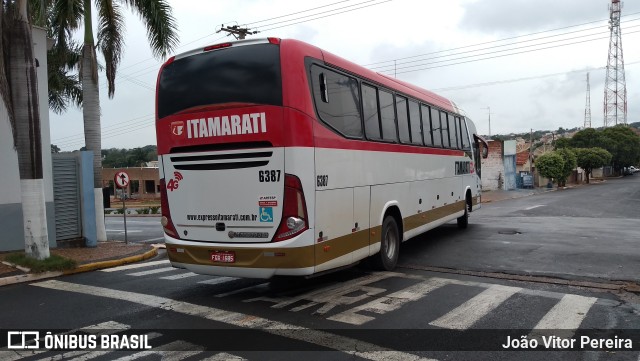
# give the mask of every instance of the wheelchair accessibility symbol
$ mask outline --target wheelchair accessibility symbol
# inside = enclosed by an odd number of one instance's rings
[[[271,207],[260,207],[260,213],[259,211],[260,217],[260,222],[273,222],[273,208]]]

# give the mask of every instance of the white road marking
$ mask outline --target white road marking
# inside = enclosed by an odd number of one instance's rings
[[[214,278],[212,279],[199,282],[197,283],[201,284],[214,285],[228,282],[233,281],[238,279],[239,278],[231,277],[217,277],[219,278]]]
[[[268,281],[267,283],[263,283],[239,289],[228,292],[215,295],[215,297],[219,298],[244,292],[250,290],[259,290],[263,289],[264,290],[268,289]]]
[[[496,308],[515,293],[519,292],[522,288],[497,285],[493,285],[487,289],[438,319],[430,323],[430,325],[449,329],[462,330],[466,330],[488,313]]]
[[[133,269],[148,267],[161,264],[165,264],[169,263],[169,260],[159,260],[161,261],[156,261],[141,263],[130,264],[112,268],[105,269],[99,270],[102,272],[117,272],[117,271]]]
[[[172,267],[164,267],[166,268],[161,268],[144,271],[126,274],[129,276],[136,276],[136,277],[140,276],[144,276],[152,274],[162,273],[169,272],[177,270],[176,268]]]
[[[534,328],[532,332],[535,336],[537,330],[564,330],[571,331],[571,336],[577,328],[578,329],[590,309],[597,300],[597,298],[591,297],[587,297],[571,294],[566,294],[538,323]]]
[[[328,318],[330,320],[357,325],[361,325],[375,319],[374,317],[358,314],[359,311],[367,311],[382,314],[396,310],[406,303],[418,300],[424,297],[430,292],[445,285],[450,284],[449,280],[438,278],[431,278],[402,290],[401,290],[379,298],[360,306],[356,307],[335,315]]]
[[[187,278],[195,276],[198,276],[198,274],[191,272],[186,272],[188,273],[184,273],[176,275],[163,277],[160,277],[160,279],[171,280],[175,280]]]
[[[535,206],[528,207],[523,210],[531,210],[539,207],[543,207],[546,205],[533,205]]]
[[[117,359],[114,361],[131,361],[152,355],[159,355],[163,361],[180,361],[184,359],[201,353],[204,347],[194,345],[185,341],[175,341],[168,344],[157,347],[150,351],[142,351],[123,357]],[[192,350],[190,351],[183,351],[185,350]]]
[[[344,352],[350,355],[376,361],[399,360],[426,360],[418,356],[410,353],[386,349],[377,345],[319,330],[310,329],[303,327],[267,319],[261,317],[194,304],[158,296],[71,283],[53,280],[30,284],[33,286],[115,299],[143,305],[186,315],[199,317],[233,326],[260,330],[264,332]]]
[[[160,241],[164,241],[165,239],[164,237],[161,237],[157,238],[149,239],[141,241],[142,242],[151,242]]]
[[[202,360],[203,361],[243,361],[247,360],[241,357],[226,353],[222,352],[224,353],[219,353],[207,358]]]
[[[336,306],[345,305],[350,305],[386,291],[386,289],[368,286],[368,285],[387,278],[398,275],[397,273],[389,272],[378,272],[359,278],[314,290],[294,297],[270,297],[264,296],[245,300],[242,302],[264,301],[276,303],[271,308],[284,308],[300,301],[308,301],[305,303],[290,310],[296,312],[321,304],[323,305],[314,313],[319,314],[325,314]]]

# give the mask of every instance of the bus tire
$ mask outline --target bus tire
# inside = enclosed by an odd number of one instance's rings
[[[464,207],[465,207],[465,211],[463,216],[457,218],[457,225],[459,229],[465,229],[468,227],[469,219],[469,214],[468,209],[469,211],[469,206],[467,202],[465,202]]]
[[[375,269],[389,271],[393,270],[397,264],[399,252],[400,242],[399,230],[395,219],[391,216],[386,216],[382,224],[381,243],[380,252],[373,258],[373,265]]]

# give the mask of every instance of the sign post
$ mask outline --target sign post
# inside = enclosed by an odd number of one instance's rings
[[[125,198],[124,194],[125,190],[129,184],[130,178],[127,173],[123,171],[120,171],[115,174],[114,179],[114,183],[116,187],[122,189],[123,194],[122,198],[123,208],[124,221],[125,243],[128,245],[126,217],[127,212],[125,202]]]

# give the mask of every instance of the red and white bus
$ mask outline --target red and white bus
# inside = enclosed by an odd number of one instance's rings
[[[304,42],[286,39],[270,38],[258,40],[246,40],[212,45],[172,57],[161,68],[157,81],[156,122],[162,202],[162,218],[168,255],[173,266],[203,274],[263,278],[279,275],[307,276],[352,265],[368,257],[381,269],[392,270],[396,265],[401,242],[454,219],[462,229],[468,225],[468,213],[480,207],[481,184],[479,150],[483,141],[472,122],[449,100],[421,88],[381,75]]]

